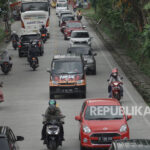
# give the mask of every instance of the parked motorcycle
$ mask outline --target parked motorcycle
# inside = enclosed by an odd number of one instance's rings
[[[13,40],[12,43],[12,47],[16,50],[18,46],[18,44],[16,40]]]
[[[33,69],[34,72],[39,65],[38,64],[38,58],[36,57],[32,57],[30,61],[30,65]]]
[[[3,102],[4,102],[4,96],[1,90],[0,91],[0,103]],[[3,82],[1,82],[0,85],[0,87],[3,87]]]
[[[117,81],[115,81],[111,83],[111,89],[112,89],[111,93],[111,97],[117,99],[119,101],[120,101],[122,96],[121,93],[121,84],[122,84],[124,83]]]
[[[4,61],[1,65],[1,69],[2,71],[5,75],[9,73],[9,70],[10,72],[12,68],[12,64],[10,62],[6,62]]]
[[[62,141],[60,133],[61,128],[60,127],[63,123],[64,125],[64,122],[60,120],[66,116],[61,116],[63,117],[55,117],[49,121],[44,123],[46,126],[46,139],[45,139],[47,147],[49,150],[55,150],[60,146],[62,145]],[[41,115],[44,117],[45,117],[45,115]]]
[[[45,43],[47,39],[47,35],[45,34],[41,34],[41,36],[43,43]]]

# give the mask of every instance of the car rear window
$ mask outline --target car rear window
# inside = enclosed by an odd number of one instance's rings
[[[72,54],[83,55],[90,55],[91,53],[92,52],[88,49],[90,48],[81,47],[83,48],[79,47],[72,47],[74,48],[70,48],[69,52]]]
[[[89,33],[87,32],[72,32],[71,37],[74,38],[89,38]]]
[[[10,150],[8,143],[8,141],[4,138],[0,138],[0,149],[3,150]]]
[[[73,22],[71,23],[67,23],[66,27],[73,28],[82,28],[82,24],[78,22]]]
[[[21,37],[21,40],[24,42],[30,42],[32,40],[36,40],[40,39],[40,35],[25,35]]]
[[[57,7],[67,7],[67,3],[59,3],[58,2]]]
[[[75,18],[70,16],[66,16],[62,18],[62,21],[66,21],[75,20]]]

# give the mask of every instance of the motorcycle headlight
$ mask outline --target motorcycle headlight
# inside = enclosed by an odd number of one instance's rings
[[[57,126],[53,126],[49,125],[48,127],[47,125],[46,132],[49,134],[53,134],[58,135],[60,131],[60,128]]]
[[[120,131],[121,132],[126,132],[127,130],[127,125],[125,124],[121,126]]]
[[[83,129],[84,132],[86,133],[90,133],[91,131],[91,130],[88,126],[84,126]]]
[[[83,82],[83,80],[79,80],[78,79],[77,84],[82,84]]]

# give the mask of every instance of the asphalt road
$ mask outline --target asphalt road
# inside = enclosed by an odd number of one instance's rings
[[[65,54],[67,49],[69,45],[69,41],[64,41],[62,33],[59,30],[58,23],[58,19],[55,14],[55,10],[53,8],[51,14],[51,19],[50,28],[51,38],[46,42],[45,47],[45,52],[44,56],[39,58],[39,62],[40,66],[37,71],[33,72],[27,62],[26,58],[19,58],[17,51],[13,51],[11,44],[8,45],[7,48],[13,56],[13,70],[6,76],[0,72],[0,78],[4,83],[3,91],[5,96],[5,102],[0,105],[0,125],[5,125],[10,126],[17,135],[22,135],[26,138],[24,141],[19,143],[20,149],[25,150],[46,150],[46,146],[42,144],[40,140],[42,124],[42,118],[41,114],[44,113],[48,105],[49,95],[48,87],[49,83],[49,75],[46,70],[50,65],[53,55],[58,54]],[[97,66],[97,76],[87,76],[87,98],[108,98],[107,89],[107,80],[111,71],[112,67],[119,67],[120,73],[124,78],[124,91],[125,89],[124,97],[121,103],[125,106],[141,106],[145,107],[146,105],[142,98],[126,77],[125,75],[112,57],[96,34],[89,26],[87,22],[83,18],[83,24],[87,26],[87,30],[89,30],[92,37],[94,37],[92,45],[98,55],[96,56]],[[64,129],[65,131],[65,141],[62,148],[60,147],[59,149],[71,150],[75,150],[79,149],[78,131],[78,122],[74,121],[74,116],[78,114],[81,108],[84,99],[75,98],[71,97],[57,97],[57,101],[62,111],[66,116]],[[145,117],[133,116],[133,119],[129,121],[130,132],[131,138],[150,138],[150,115]],[[21,23],[17,22],[13,24],[12,28],[20,34],[20,24]]]

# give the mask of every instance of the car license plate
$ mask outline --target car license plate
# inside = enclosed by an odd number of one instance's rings
[[[99,137],[99,141],[107,142],[108,141],[112,141],[112,137]]]

